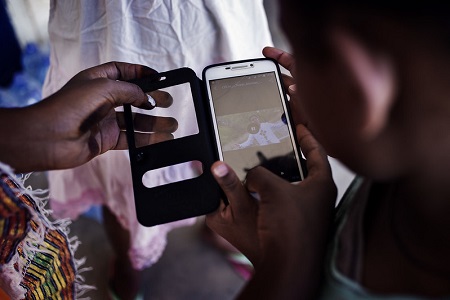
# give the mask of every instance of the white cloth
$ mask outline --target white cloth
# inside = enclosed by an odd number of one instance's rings
[[[143,64],[161,72],[181,67],[190,67],[200,76],[203,68],[211,64],[226,61],[260,57],[262,48],[272,43],[262,0],[89,0],[69,1],[51,0],[50,9],[49,32],[51,47],[50,60],[51,64],[43,89],[44,96],[54,93],[80,70],[109,61],[120,61]],[[123,227],[129,229],[131,234],[131,247],[129,254],[135,268],[140,269],[149,266],[158,260],[165,246],[167,232],[177,226],[192,224],[193,219],[147,228],[139,225],[136,219],[129,161],[126,151],[111,151],[76,169],[49,172],[51,207],[58,216],[75,218],[93,204],[106,204],[118,218]],[[192,105],[173,94],[175,104],[169,109],[161,110],[162,114],[175,116],[179,123],[176,137],[192,134],[196,129],[195,119],[192,119]]]
[[[259,130],[255,133],[249,133],[247,140],[239,144],[239,148],[246,148],[253,145],[257,146],[262,145],[266,145],[280,143],[281,139],[275,134],[274,130],[282,130],[287,133],[282,136],[287,137],[288,135],[288,130],[287,125],[280,121],[272,123],[264,122],[259,124],[255,124],[253,130]]]

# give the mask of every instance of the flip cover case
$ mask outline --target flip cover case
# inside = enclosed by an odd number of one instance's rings
[[[145,226],[151,226],[170,222],[206,214],[213,211],[219,206],[221,191],[210,171],[211,164],[216,161],[218,157],[210,112],[206,97],[203,96],[204,91],[201,81],[196,75],[194,71],[188,68],[183,68],[165,72],[159,73],[154,76],[130,81],[138,85],[144,92],[148,92],[189,82],[191,90],[199,130],[198,134],[187,136],[142,147],[136,149],[131,107],[129,104],[124,105],[125,120],[131,167],[135,200],[138,221]],[[200,161],[203,165],[203,173],[198,177],[151,188],[145,187],[142,181],[143,175],[148,171],[182,163],[191,161]]]

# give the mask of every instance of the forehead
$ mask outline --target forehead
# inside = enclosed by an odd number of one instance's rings
[[[301,1],[287,0],[279,0],[280,10],[279,21],[284,31],[287,35],[295,33],[296,35],[309,32],[316,32],[317,35],[320,30],[324,28],[329,20],[329,9],[326,7],[321,7],[316,4],[306,5]]]

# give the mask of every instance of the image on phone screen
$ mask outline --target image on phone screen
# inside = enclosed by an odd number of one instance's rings
[[[301,181],[300,167],[296,157],[295,146],[287,122],[286,114],[283,104],[284,99],[280,94],[274,71],[255,74],[213,80],[209,81],[210,91],[215,113],[215,118],[219,141],[222,152],[223,160],[233,168],[241,180],[245,178],[247,171],[256,166],[261,165],[290,182]]]

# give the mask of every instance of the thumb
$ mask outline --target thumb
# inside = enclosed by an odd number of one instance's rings
[[[146,66],[136,64],[132,64],[121,62],[108,62],[82,71],[76,75],[77,78],[82,79],[88,79],[105,78],[115,80],[119,80],[126,81],[130,80],[144,77],[152,75],[158,73],[157,71]]]
[[[217,182],[224,192],[231,207],[233,211],[244,211],[250,208],[252,204],[248,201],[248,193],[236,174],[227,164],[221,161],[217,161],[212,165],[211,170]],[[241,200],[246,198],[247,200]]]
[[[124,81],[149,76],[158,72],[145,66],[118,62],[111,62],[100,65],[81,71],[68,82],[62,89],[81,90],[78,92],[86,94],[88,90],[96,91],[90,95],[96,94],[99,95],[97,103],[110,105],[117,107],[124,104],[128,104],[145,109],[150,109],[155,108],[153,104],[149,102],[149,98],[140,87],[132,83]]]

